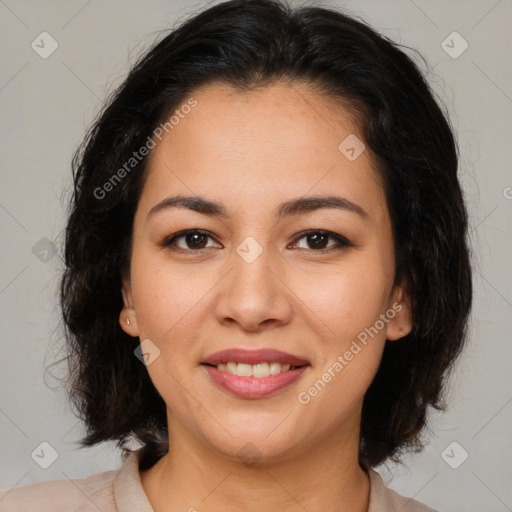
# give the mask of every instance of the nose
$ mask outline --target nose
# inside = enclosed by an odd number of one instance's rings
[[[269,249],[265,249],[254,261],[236,252],[233,253],[231,270],[227,274],[219,283],[215,313],[219,322],[227,325],[236,324],[245,331],[257,331],[267,328],[271,325],[280,326],[290,322],[293,310],[291,301],[293,294],[286,283],[284,262],[276,255],[272,255]]]

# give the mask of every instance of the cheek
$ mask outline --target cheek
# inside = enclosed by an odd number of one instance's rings
[[[315,422],[321,425],[321,429],[327,431],[337,428],[344,422],[350,418],[359,418],[358,410],[362,404],[366,393],[378,369],[382,347],[378,342],[365,347],[360,345],[359,352],[355,354],[348,350],[352,355],[350,360],[347,359],[346,351],[340,351],[336,354],[321,368],[312,377],[299,392],[297,399],[303,412],[307,412],[306,418],[315,418]]]
[[[147,336],[151,335],[162,340],[170,335],[192,317],[200,302],[212,287],[215,281],[211,273],[203,272],[195,266],[177,265],[165,260],[161,253],[157,253],[153,251],[141,251],[133,256],[131,269],[132,283],[132,288],[136,303],[137,318],[142,334]]]
[[[132,265],[132,288],[135,301],[140,341],[150,339],[149,347],[157,346],[153,349],[158,356],[147,368],[151,379],[164,399],[174,401],[180,394],[180,387],[177,383],[186,382],[187,376],[192,370],[196,369],[200,355],[197,340],[198,327],[202,322],[200,317],[201,305],[209,289],[214,285],[196,271],[192,276],[188,270],[182,271],[173,270],[161,263],[151,262],[149,258],[133,258]],[[170,389],[174,390],[171,396],[166,396]]]
[[[317,271],[316,275],[312,272],[308,273],[304,278],[294,284],[294,290],[299,298],[308,306],[304,311],[310,310],[315,314],[318,320],[322,320],[328,328],[335,341],[351,339],[358,335],[362,330],[373,325],[380,314],[384,312],[387,306],[387,298],[390,292],[392,276],[381,268],[379,264],[374,265],[361,263],[362,264],[348,264],[335,269],[330,268],[324,272]]]
[[[158,357],[146,368],[155,387],[164,400],[179,417],[186,418],[193,410],[198,417],[204,413],[186,390],[193,371],[198,371],[198,362],[201,356],[197,342],[197,335],[202,322],[201,309],[207,294],[216,281],[196,271],[192,272],[182,266],[177,270],[163,264],[134,258],[132,265],[132,289],[135,297],[140,340],[149,339],[157,348]]]
[[[329,329],[318,339],[317,367],[298,398],[299,402],[307,407],[311,414],[320,418],[325,428],[334,427],[359,406],[379,367],[386,338],[386,329],[381,317],[387,310],[387,297],[390,285],[389,278],[380,271],[362,268],[357,271],[352,267],[350,271],[333,274],[324,281],[324,286],[308,291],[305,287],[300,293],[307,297],[304,302],[310,306],[314,313],[311,318],[320,318],[323,322],[317,322],[318,326],[327,325]]]

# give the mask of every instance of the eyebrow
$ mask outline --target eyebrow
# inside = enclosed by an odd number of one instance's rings
[[[308,197],[301,197],[287,201],[279,205],[276,211],[276,216],[280,219],[289,216],[303,214],[326,208],[346,210],[357,214],[363,218],[369,217],[368,213],[359,205],[345,198],[337,196],[312,196]],[[222,202],[214,201],[198,196],[185,196],[181,195],[166,198],[151,208],[147,215],[147,219],[159,212],[177,207],[184,208],[209,216],[214,217],[228,218],[227,208]]]

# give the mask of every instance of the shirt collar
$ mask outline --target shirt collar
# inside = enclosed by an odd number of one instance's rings
[[[140,449],[135,451],[130,452],[121,467],[113,482],[115,503],[116,501],[117,512],[154,512],[141,483],[139,471],[139,461]]]

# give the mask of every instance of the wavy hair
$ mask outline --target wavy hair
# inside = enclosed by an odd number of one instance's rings
[[[148,167],[146,156],[114,185],[110,179],[152,135],[155,128],[199,87],[220,81],[240,90],[250,90],[282,80],[307,83],[353,114],[373,155],[375,170],[382,179],[392,223],[396,258],[396,281],[406,286],[413,302],[413,329],[403,340],[386,343],[379,371],[363,399],[359,460],[364,467],[376,466],[389,458],[398,461],[406,450],[421,450],[420,434],[425,426],[428,408],[445,409],[442,392],[448,373],[465,342],[472,297],[472,285],[467,236],[467,214],[458,177],[458,149],[446,110],[433,92],[419,68],[402,47],[374,31],[367,23],[336,10],[316,7],[292,8],[282,0],[230,0],[216,5],[189,18],[155,44],[137,61],[120,87],[109,98],[72,159],[73,184],[65,233],[64,270],[60,284],[60,300],[65,331],[68,398],[86,427],[86,435],[80,442],[83,448],[112,439],[127,457],[130,439],[143,443],[140,470],[149,468],[168,451],[166,404],[155,388],[144,365],[133,354],[140,341],[124,333],[118,322],[122,307],[121,278],[129,270],[133,219]]]

